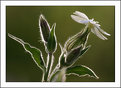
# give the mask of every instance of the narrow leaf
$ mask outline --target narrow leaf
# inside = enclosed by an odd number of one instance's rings
[[[81,51],[79,57],[83,55],[85,52],[86,54],[86,51],[92,46],[90,45],[88,46],[82,50]]]
[[[56,49],[57,45],[56,37],[55,32],[56,23],[55,25],[54,23],[51,29],[51,30],[47,44],[47,48],[49,53],[54,53]]]
[[[80,77],[89,75],[87,76],[92,77],[93,77],[97,79],[99,78],[91,69],[86,66],[82,65],[80,66],[78,66],[67,68],[66,73],[68,75],[73,74],[79,76]]]
[[[66,65],[65,60],[64,52],[63,48],[61,44],[59,44],[61,51],[61,55],[59,57],[59,64],[60,68]]]
[[[43,59],[42,54],[40,50],[32,46],[28,43],[25,42],[21,39],[14,36],[10,34],[8,34],[9,37],[18,42],[21,44],[22,44],[22,45],[26,51],[30,54],[31,54],[31,55],[33,59],[37,65],[39,67],[43,70],[45,70],[45,64]]]

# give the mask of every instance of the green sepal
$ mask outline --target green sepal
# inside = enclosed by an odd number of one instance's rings
[[[32,46],[28,43],[25,42],[21,39],[14,36],[10,34],[8,34],[8,36],[19,43],[24,47],[25,51],[27,51],[30,55],[31,53],[31,56],[39,68],[41,68],[44,72],[45,70],[45,63],[43,59],[43,57],[41,51],[37,48]]]
[[[99,79],[99,77],[93,72],[95,71],[92,71],[89,67],[82,65],[78,66],[72,67],[66,69],[66,74],[69,75],[73,74],[78,76],[81,77],[86,76],[93,77],[97,79]]]
[[[48,53],[54,53],[56,51],[57,43],[56,39],[55,30],[56,24],[54,23],[51,29],[51,32],[50,32],[48,41],[46,47],[47,45],[47,49]]]

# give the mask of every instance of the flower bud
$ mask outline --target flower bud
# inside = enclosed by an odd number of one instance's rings
[[[82,45],[79,46],[73,49],[69,52],[67,53],[66,58],[66,66],[69,66],[73,64],[74,62],[75,64],[75,62],[78,58],[80,54],[83,47],[82,46]]]
[[[40,31],[42,40],[45,42],[47,42],[49,37],[50,29],[50,27],[47,21],[43,15],[41,13],[40,17],[39,22]]]
[[[88,28],[84,27],[86,28],[77,34],[73,36],[69,39],[67,41],[65,44],[64,49],[65,47],[66,51],[69,51],[74,48],[82,44],[85,48],[86,42],[88,39],[88,38],[90,31],[89,32]]]

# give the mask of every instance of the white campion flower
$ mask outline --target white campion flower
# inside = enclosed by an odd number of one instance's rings
[[[71,15],[71,17],[75,21],[79,23],[84,24],[89,27],[88,28],[90,28],[92,33],[94,33],[96,36],[98,36],[100,39],[102,39],[102,40],[107,40],[107,38],[104,35],[110,36],[111,35],[100,28],[100,25],[98,23],[100,22],[94,21],[94,19],[89,19],[84,13],[78,11],[75,11],[73,14],[75,15]],[[103,34],[105,34],[103,35]]]

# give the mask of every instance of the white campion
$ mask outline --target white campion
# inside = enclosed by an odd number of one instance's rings
[[[100,39],[102,39],[102,40],[107,40],[107,38],[104,35],[110,36],[111,35],[100,28],[100,25],[98,24],[100,22],[94,21],[94,19],[89,19],[84,13],[77,11],[74,12],[73,15],[71,15],[71,18],[75,21],[82,24],[84,24],[89,27],[88,28],[90,28],[92,33],[94,33],[96,36],[98,36]],[[105,34],[103,35],[103,34]]]

